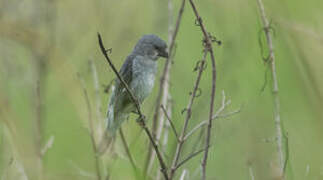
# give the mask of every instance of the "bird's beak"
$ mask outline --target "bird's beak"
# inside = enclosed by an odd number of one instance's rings
[[[168,53],[166,49],[158,52],[158,56],[166,58],[168,58]]]

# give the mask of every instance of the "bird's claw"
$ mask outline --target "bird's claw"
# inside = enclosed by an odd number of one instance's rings
[[[145,126],[145,120],[147,118],[143,115],[140,116],[136,119],[137,123],[141,126]]]
[[[137,115],[141,115],[137,112],[139,111],[134,110],[134,111],[131,112],[135,114]]]

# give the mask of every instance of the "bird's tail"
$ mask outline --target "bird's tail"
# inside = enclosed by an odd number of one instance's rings
[[[99,155],[103,155],[107,150],[111,151],[113,150],[113,146],[115,139],[117,133],[121,126],[122,122],[128,118],[129,114],[125,113],[114,113],[114,108],[110,107],[108,108],[107,119],[107,128],[98,147],[98,153]]]
[[[108,108],[107,117],[107,128],[103,134],[103,136],[99,144],[98,149],[98,153],[99,155],[103,155],[107,150],[107,149],[112,150],[113,143],[116,135],[116,131],[112,128],[114,123],[114,110],[113,105],[114,104],[110,103]],[[111,103],[111,100],[110,101]]]
[[[115,135],[107,132],[106,130],[103,134],[103,137],[102,137],[100,142],[98,146],[97,152],[99,156],[102,156],[108,149],[108,151],[112,151],[114,142],[115,140]]]

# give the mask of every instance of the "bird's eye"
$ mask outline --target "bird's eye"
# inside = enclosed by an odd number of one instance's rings
[[[153,47],[157,50],[159,50],[161,49],[157,46],[155,46]]]

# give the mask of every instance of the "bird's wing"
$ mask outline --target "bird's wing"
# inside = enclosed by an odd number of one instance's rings
[[[136,56],[134,55],[129,55],[126,59],[119,72],[119,73],[127,85],[129,86],[132,80],[132,74],[133,74],[132,70],[132,66],[133,60],[134,60]],[[125,89],[119,79],[116,79],[116,88],[117,94],[119,94],[125,91]]]
[[[134,107],[130,96],[120,80],[117,78],[115,81],[115,88],[113,92],[113,96],[110,101],[110,107],[113,108],[113,114],[114,118],[111,118],[116,122],[119,116],[123,116],[123,114],[127,114],[131,112],[131,110],[132,112]],[[137,56],[132,54],[127,57],[119,72],[120,75],[131,90],[130,86],[133,79],[133,70],[132,66],[135,59],[140,57]]]

